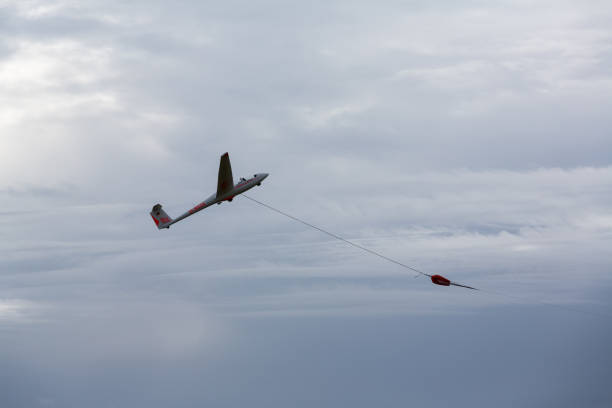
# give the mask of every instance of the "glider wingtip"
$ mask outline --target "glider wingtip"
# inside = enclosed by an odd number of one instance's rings
[[[480,289],[478,289],[474,287],[469,286],[455,283],[452,283],[452,285],[465,288],[478,291]]]

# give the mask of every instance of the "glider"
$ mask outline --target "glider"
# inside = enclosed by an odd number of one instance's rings
[[[260,173],[256,174],[250,179],[241,178],[237,184],[234,184],[232,173],[231,165],[228,153],[226,152],[221,156],[218,177],[217,191],[210,196],[204,201],[198,204],[174,220],[164,211],[161,204],[154,205],[150,214],[158,228],[159,229],[169,228],[173,224],[214,204],[220,204],[224,201],[232,201],[235,196],[241,194],[250,189],[261,184],[264,179],[268,176],[268,173]]]

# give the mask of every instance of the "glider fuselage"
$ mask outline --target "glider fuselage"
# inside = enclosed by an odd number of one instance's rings
[[[208,207],[215,204],[219,204],[225,201],[231,201],[236,196],[243,193],[261,183],[268,175],[267,173],[259,173],[254,175],[254,177],[250,179],[242,181],[235,185],[234,188],[219,196],[218,197],[216,192],[211,195],[205,200],[195,206],[180,216],[168,223],[168,227],[173,224]]]

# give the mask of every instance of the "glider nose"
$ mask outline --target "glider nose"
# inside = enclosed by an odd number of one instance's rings
[[[254,174],[254,176],[256,179],[256,185],[259,186],[260,186],[262,181],[270,174],[267,173],[257,173],[259,174]]]

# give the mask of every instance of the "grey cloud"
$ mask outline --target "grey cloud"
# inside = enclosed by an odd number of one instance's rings
[[[60,371],[44,350],[33,350],[43,359],[27,364],[22,360],[9,359],[9,366],[19,375],[8,381],[14,386],[5,394],[18,403],[25,402],[33,405],[43,399],[61,405],[86,403],[92,406],[139,404],[193,406],[193,402],[236,406],[246,403],[261,406],[294,404],[298,406],[350,404],[356,406],[395,406],[398,400],[432,406],[493,403],[500,406],[570,405],[585,400],[594,406],[605,404],[610,396],[606,388],[594,386],[591,376],[609,376],[609,360],[601,353],[610,335],[601,328],[592,331],[593,320],[583,318],[563,319],[563,324],[546,314],[534,313],[529,321],[506,311],[497,311],[476,316],[441,316],[416,319],[378,318],[341,319],[337,318],[267,319],[233,320],[239,329],[221,354],[196,353],[166,361],[157,357],[135,364],[139,354],[123,359],[95,359],[96,351],[116,348],[116,342],[91,341],[86,349],[81,349],[79,339],[74,339],[79,348],[69,351],[70,360]],[[19,357],[29,350],[28,344],[7,348]],[[472,321],[485,319],[486,324],[468,332],[463,327],[475,327]],[[64,335],[51,335],[48,343],[64,342]],[[430,361],[436,356],[449,363],[442,367]],[[574,373],[579,370],[591,374],[576,381]],[[57,359],[67,358],[61,347]],[[545,345],[532,340],[547,337]],[[41,373],[45,381],[36,381]],[[466,367],[471,367],[470,374],[466,376]],[[82,354],[92,359],[81,360]],[[585,332],[597,334],[591,338]]]
[[[544,406],[606,405],[612,398],[607,391],[610,297],[611,168],[610,163],[610,8],[607,3],[423,2],[374,4],[367,2],[186,2],[170,6],[164,2],[31,2],[13,2],[1,9],[0,111],[0,292],[0,405],[5,406],[339,406],[455,405]],[[157,231],[147,213],[157,201],[172,215],[178,215],[214,190],[219,154],[229,150],[236,178],[265,170],[272,175],[251,195],[402,262],[488,290],[478,293],[435,287],[429,282],[241,199],[211,208],[165,231]]]

